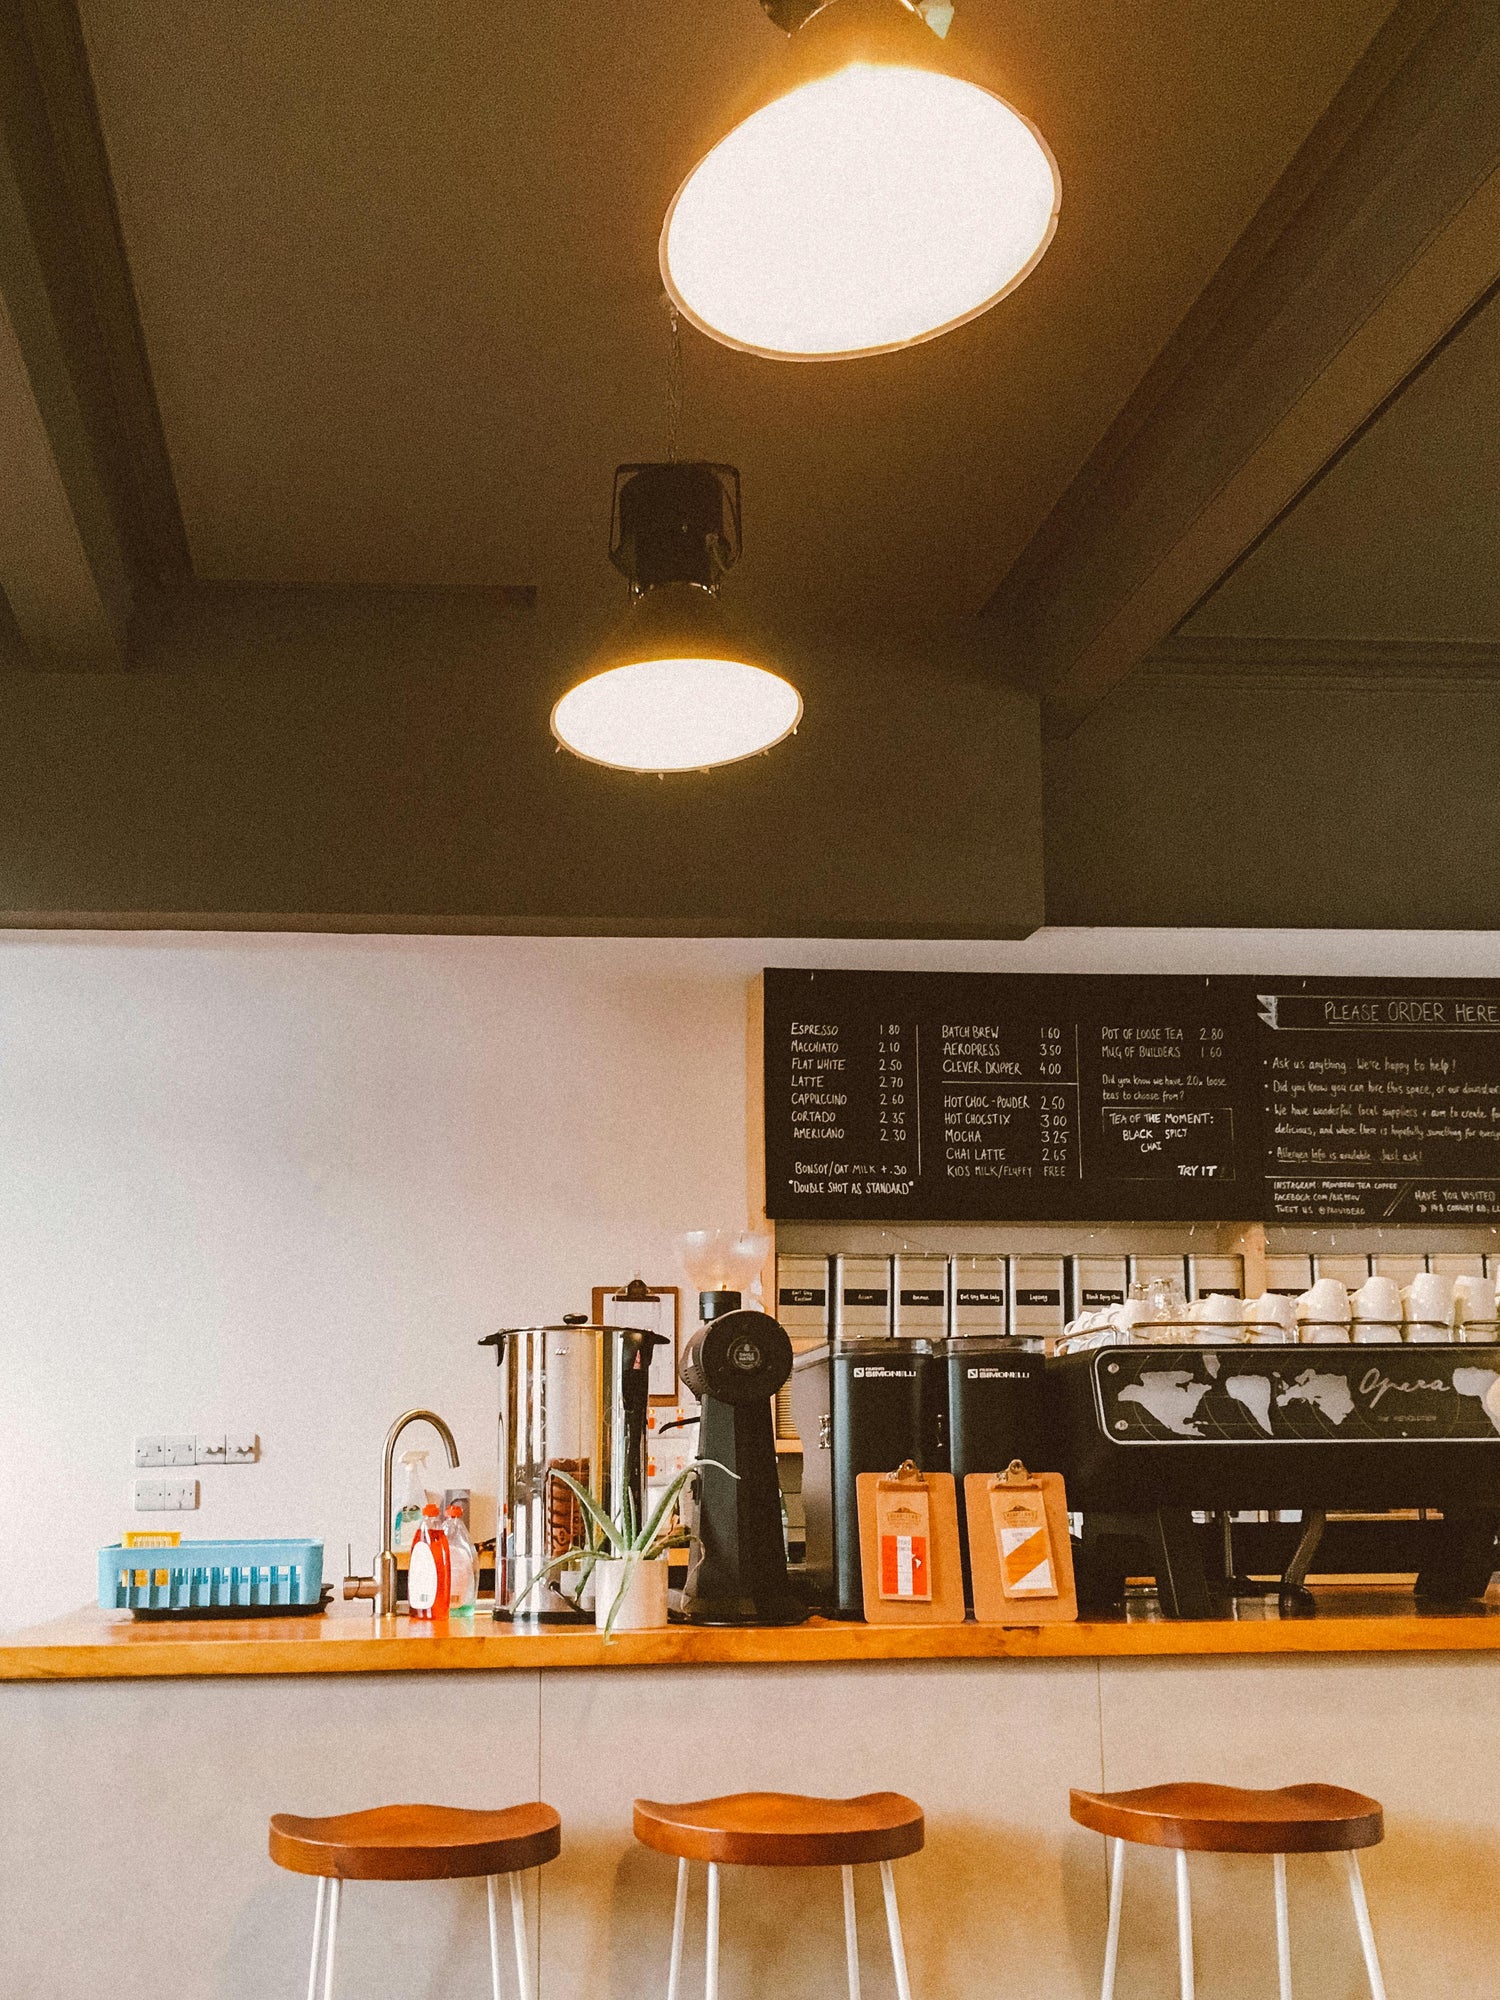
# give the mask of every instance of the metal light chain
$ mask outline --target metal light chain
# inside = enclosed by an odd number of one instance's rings
[[[667,453],[669,461],[674,463],[678,460],[684,384],[684,370],[679,315],[675,302],[667,297],[666,302],[670,333],[667,378]]]

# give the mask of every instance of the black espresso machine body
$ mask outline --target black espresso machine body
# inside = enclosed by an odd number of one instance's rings
[[[955,1338],[943,1345],[946,1451],[942,1466],[955,1476],[962,1519],[963,1481],[969,1473],[1000,1473],[1018,1458],[1031,1470],[1050,1470],[1045,1387],[1045,1360],[1040,1341],[1033,1346],[1011,1339]]]
[[[1491,1570],[1500,1515],[1500,1346],[1392,1345],[1116,1346],[1055,1358],[1047,1363],[1046,1390],[1052,1461],[1066,1477],[1069,1508],[1084,1514],[1085,1550],[1094,1534],[1138,1529],[1155,1548],[1164,1607],[1183,1615],[1202,1615],[1208,1595],[1192,1533],[1193,1514],[1299,1510],[1320,1536],[1325,1511],[1443,1510],[1419,1592],[1460,1598],[1483,1590]],[[1304,1550],[1303,1572],[1317,1544],[1314,1538]]]
[[[806,1556],[802,1573],[812,1604],[829,1615],[857,1618],[863,1613],[855,1480],[861,1472],[890,1473],[909,1459],[925,1469],[942,1470],[945,1462],[943,1361],[930,1343],[876,1338],[814,1349],[796,1357],[791,1380],[792,1417],[803,1446],[803,1497],[806,1520]]]
[[[1034,1469],[1045,1469],[1044,1356],[1013,1340],[970,1337],[938,1343],[876,1339],[821,1348],[797,1357],[792,1378],[792,1416],[803,1445],[803,1494],[807,1534],[805,1576],[818,1607],[842,1617],[860,1617],[863,1611],[856,1480],[861,1473],[890,1473],[909,1459],[928,1472],[952,1471],[960,1487],[967,1472],[999,1472],[1018,1456]]]
[[[1024,1343],[1015,1339],[967,1337],[946,1341],[943,1349],[945,1454],[941,1465],[954,1475],[966,1598],[972,1606],[964,1480],[972,1473],[998,1474],[1018,1459],[1031,1471],[1052,1470],[1045,1390],[1046,1363],[1041,1343]]]

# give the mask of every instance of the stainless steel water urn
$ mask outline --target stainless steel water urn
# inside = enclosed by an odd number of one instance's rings
[[[579,1323],[502,1330],[480,1344],[496,1346],[500,1374],[495,1617],[519,1621],[591,1622],[586,1569],[570,1567],[539,1583],[534,1580],[569,1549],[594,1547],[598,1538],[581,1505],[559,1473],[567,1473],[612,1520],[621,1516],[628,1493],[637,1524],[644,1506],[650,1353],[663,1336],[640,1329]]]

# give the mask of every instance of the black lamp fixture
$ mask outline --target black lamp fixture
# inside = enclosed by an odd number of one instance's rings
[[[1032,122],[972,76],[976,65],[947,43],[955,8],[946,0],[760,0],[765,13],[790,36],[789,48],[726,134],[687,175],[668,210],[660,240],[660,268],[669,295],[687,320],[725,345],[772,357],[811,361],[886,352],[933,338],[981,314],[1021,283],[1041,259],[1056,229],[1061,182],[1052,153]]]
[[[609,558],[630,582],[631,608],[591,664],[587,675],[556,703],[550,725],[559,742],[582,758],[615,768],[656,773],[710,768],[766,751],[796,729],[802,714],[801,697],[790,683],[764,665],[726,617],[719,600],[719,584],[742,550],[740,482],[737,468],[708,461],[623,464],[616,470]]]

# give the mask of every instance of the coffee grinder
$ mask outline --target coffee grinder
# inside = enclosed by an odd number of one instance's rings
[[[688,1573],[679,1613],[686,1622],[721,1625],[800,1623],[808,1614],[806,1602],[788,1576],[777,1464],[772,1399],[792,1374],[792,1342],[781,1324],[763,1312],[742,1309],[739,1292],[716,1290],[700,1294],[701,1324],[688,1343],[681,1362],[682,1381],[700,1401],[698,1456],[702,1462]]]

